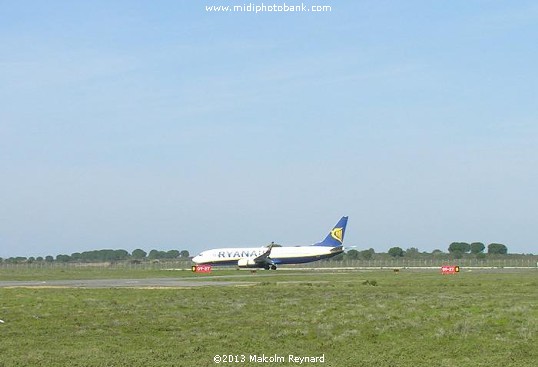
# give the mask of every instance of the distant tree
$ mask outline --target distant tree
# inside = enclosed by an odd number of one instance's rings
[[[50,255],[49,255],[45,257],[45,261],[48,262],[52,262],[54,261],[54,257]]]
[[[434,249],[432,252],[432,254],[442,254],[443,252],[442,250],[438,249]]]
[[[171,250],[166,252],[166,258],[171,259],[175,259],[179,257],[180,253],[178,250]]]
[[[470,250],[472,254],[476,254],[481,253],[485,250],[485,247],[483,243],[479,242],[472,242],[470,246]]]
[[[463,258],[463,252],[459,250],[454,250],[456,251],[452,251],[451,253],[454,258],[455,259],[459,259]]]
[[[374,254],[375,254],[375,250],[373,248],[369,248],[371,249],[364,250],[360,252],[360,257],[365,260],[371,260]]]
[[[488,245],[488,254],[507,254],[507,248],[504,244],[496,243],[492,243]]]
[[[71,261],[80,261],[81,259],[81,255],[82,257],[81,253],[72,253],[71,256]]]
[[[334,256],[335,257],[330,258],[330,260],[335,261],[343,261],[345,256],[345,255],[343,252],[339,254]]]
[[[405,252],[405,256],[407,257],[414,258],[418,257],[420,253],[419,249],[415,247],[410,247],[412,248],[408,248]]]
[[[464,242],[454,242],[450,244],[448,249],[449,253],[459,252],[463,254],[469,252],[470,250],[471,249],[469,244]]]
[[[185,250],[182,250],[180,253],[180,257],[183,258],[188,258],[190,256],[189,251]],[[280,245],[275,245],[278,246]]]
[[[61,262],[68,262],[70,261],[70,257],[69,255],[65,255],[61,254],[56,256],[56,261]]]
[[[132,253],[132,257],[135,259],[144,259],[147,255],[147,254],[144,250],[140,249],[135,249]]]
[[[125,260],[129,258],[129,253],[128,251],[123,249],[118,249],[120,250],[114,250],[113,256],[113,260]]]
[[[110,249],[101,249],[103,250],[84,251],[86,252],[72,254],[72,259],[74,260],[88,262],[111,262],[116,261],[125,260],[129,258],[129,252],[123,249],[116,250]]]
[[[28,263],[31,263],[35,262],[35,257],[29,257],[27,260]]]
[[[159,251],[154,249],[150,251],[148,255],[148,258],[153,260],[154,259],[162,259],[166,257],[166,252],[163,251]]]
[[[486,254],[485,254],[482,252],[478,253],[476,255],[477,260],[478,259],[484,259],[486,258]]]
[[[400,257],[404,256],[404,250],[399,247],[393,247],[388,250],[388,254],[393,257]]]
[[[41,262],[44,260],[43,257],[39,256],[36,258],[36,261]]]
[[[359,252],[357,250],[353,249],[347,251],[346,255],[346,259],[353,260],[357,260],[359,257]]]

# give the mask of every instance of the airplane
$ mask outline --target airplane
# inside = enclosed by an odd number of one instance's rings
[[[343,243],[348,217],[344,216],[338,222],[323,241],[307,246],[279,247],[271,245],[259,248],[220,248],[203,251],[192,259],[193,262],[200,265],[204,264],[211,265],[235,265],[240,268],[260,268],[276,270],[278,265],[285,264],[297,264],[311,262],[329,258],[344,252]]]

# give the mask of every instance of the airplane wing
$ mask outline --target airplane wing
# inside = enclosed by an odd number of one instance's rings
[[[273,247],[271,244],[262,254],[256,257],[247,258],[243,258],[239,259],[237,265],[242,268],[259,268],[272,269],[276,269],[276,266],[273,261],[270,257],[271,251]]]
[[[273,263],[269,256],[270,256],[271,251],[273,246],[271,245],[269,245],[266,251],[261,255],[260,255],[252,260],[256,263],[268,263],[272,265]]]

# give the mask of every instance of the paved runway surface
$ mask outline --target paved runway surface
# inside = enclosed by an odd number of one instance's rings
[[[40,281],[0,281],[0,288],[15,287],[45,288],[50,287],[81,288],[177,288],[207,286],[224,286],[247,285],[254,284],[249,282],[191,280],[168,278],[151,278],[149,279],[103,279],[81,280],[62,280]]]

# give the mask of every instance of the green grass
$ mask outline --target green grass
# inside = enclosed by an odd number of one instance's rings
[[[85,265],[78,267],[38,267],[34,268],[26,267],[0,267],[0,281],[5,280],[59,280],[82,279],[115,279],[159,277],[178,277],[180,273],[182,276],[190,276],[192,272],[187,269],[183,271],[171,271],[159,269],[152,269],[117,267],[98,267]]]
[[[0,318],[6,322],[0,325],[0,367],[17,366],[218,366],[212,361],[215,354],[246,355],[247,363],[224,363],[220,365],[254,366],[291,366],[291,363],[248,363],[250,354],[280,355],[316,356],[325,355],[325,363],[303,365],[336,366],[535,366],[537,359],[538,273],[533,271],[518,273],[465,272],[457,275],[443,276],[435,272],[373,272],[297,274],[277,271],[277,276],[266,277],[264,271],[254,275],[241,271],[242,278],[257,283],[251,287],[204,287],[185,289],[28,289],[20,288],[0,289]],[[235,275],[239,273],[233,270],[216,274]]]

